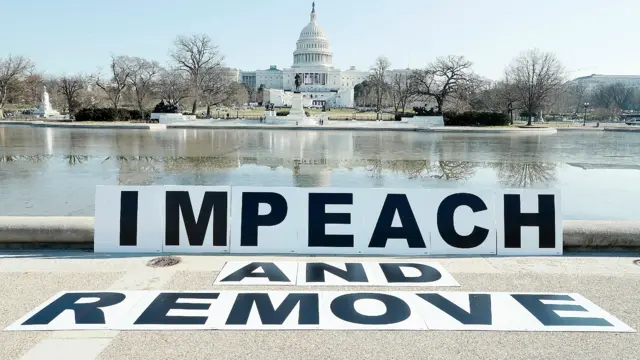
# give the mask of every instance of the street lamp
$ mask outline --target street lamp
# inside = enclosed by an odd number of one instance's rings
[[[585,102],[584,105],[584,114],[583,123],[583,127],[586,126],[587,109],[589,106],[590,105],[589,102]]]

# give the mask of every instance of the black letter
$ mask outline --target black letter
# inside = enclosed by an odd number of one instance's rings
[[[470,311],[468,312],[464,310],[452,302],[441,295],[436,293],[427,293],[423,294],[416,294],[420,297],[433,305],[461,323],[467,325],[492,325],[492,315],[490,294],[469,294]]]
[[[521,227],[526,226],[537,226],[539,229],[539,248],[555,248],[556,239],[555,228],[555,199],[554,195],[538,195],[538,213],[521,213],[521,206],[520,195],[514,194],[504,194],[504,234],[505,248],[521,248]]]
[[[66,310],[73,310],[75,318],[75,324],[106,324],[104,313],[101,308],[109,307],[120,303],[126,298],[125,294],[113,292],[97,292],[93,293],[66,293],[59,297],[23,323],[22,325],[47,325]],[[100,300],[90,303],[76,303],[82,298],[97,298]]]
[[[196,221],[190,198],[188,191],[166,191],[165,245],[179,245],[180,231],[180,212],[182,215],[188,240],[190,246],[203,246],[206,231],[213,211],[213,246],[227,246],[227,192],[205,192],[197,221]]]
[[[221,282],[240,282],[245,278],[252,277],[257,278],[264,277],[268,278],[270,282],[291,282],[288,278],[274,263],[268,262],[254,262],[244,266],[221,280]],[[255,273],[253,272],[259,268],[263,268],[264,273]]]
[[[562,311],[586,311],[586,309],[580,305],[562,304],[545,304],[540,300],[557,300],[576,301],[568,295],[517,294],[510,295],[525,308],[545,326],[614,326],[604,319],[600,318],[561,317],[553,310]]]
[[[277,193],[257,192],[243,192],[242,197],[241,228],[240,230],[241,242],[241,246],[257,246],[258,239],[258,226],[273,226],[281,223],[286,217],[288,210],[286,199],[282,195]],[[265,215],[259,215],[259,203],[269,204],[272,207],[270,213]]]
[[[208,310],[212,304],[198,303],[178,303],[177,300],[182,299],[217,299],[220,293],[161,293],[154,300],[144,311],[135,322],[136,325],[201,325],[205,324],[208,318],[200,316],[167,316],[168,312],[173,309],[194,310]]]
[[[386,198],[381,211],[369,244],[369,248],[385,248],[388,239],[406,239],[410,248],[426,248],[424,241],[412,210],[406,195],[402,194],[388,194]],[[396,210],[402,225],[401,227],[392,227],[393,220]]]
[[[138,191],[122,191],[120,201],[120,227],[119,238],[120,246],[137,246],[137,234],[138,212]]]
[[[345,321],[358,324],[371,325],[387,325],[401,322],[409,318],[411,311],[408,305],[401,299],[391,295],[379,293],[355,293],[351,294],[346,294],[339,296],[332,301],[330,308],[333,314],[337,317]],[[384,314],[375,316],[362,315],[355,310],[355,302],[364,299],[373,299],[383,302],[386,310]]]
[[[368,282],[368,279],[362,263],[345,263],[346,267],[346,271],[325,263],[306,263],[306,282],[311,283],[325,283],[325,272],[331,273],[349,282]],[[298,265],[302,267],[302,264]]]
[[[350,234],[344,234],[326,235],[326,224],[351,224],[351,213],[326,213],[326,204],[336,204],[353,205],[353,194],[349,193],[310,193],[308,201],[308,247],[353,247],[354,243],[354,236]]]
[[[441,273],[436,269],[428,265],[412,263],[378,263],[383,272],[388,283],[411,283],[422,282],[424,283],[437,281],[442,277]],[[401,267],[409,267],[414,268],[420,271],[421,275],[417,277],[406,277],[402,271]]]
[[[295,307],[299,304],[298,315],[298,325],[319,325],[319,298],[317,293],[292,293],[288,294],[281,304],[275,310],[272,302],[267,293],[239,293],[226,321],[226,325],[246,325],[248,321],[254,302],[263,325],[282,325],[291,313]]]
[[[474,248],[482,244],[488,236],[489,230],[475,225],[473,230],[469,235],[463,236],[457,233],[454,222],[454,213],[457,208],[461,206],[468,206],[474,213],[487,210],[488,208],[482,199],[475,195],[466,193],[458,193],[449,196],[442,201],[438,208],[437,215],[437,224],[440,235],[445,242],[451,246],[462,249]]]

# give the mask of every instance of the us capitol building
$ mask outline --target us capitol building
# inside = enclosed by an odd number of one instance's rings
[[[250,72],[241,71],[238,75],[240,82],[245,83],[256,90],[263,84],[265,94],[264,101],[269,101],[276,106],[286,106],[291,104],[292,93],[295,89],[295,74],[300,74],[302,83],[299,90],[303,93],[303,106],[308,107],[313,105],[320,106],[325,103],[331,107],[354,107],[354,86],[366,80],[371,73],[367,71],[359,71],[352,67],[348,70],[342,71],[333,67],[333,54],[331,45],[326,32],[317,24],[317,14],[313,3],[309,23],[302,29],[293,54],[293,64],[291,68],[279,69],[273,64],[268,70],[258,70]],[[403,72],[408,70],[391,70],[390,74],[397,72]]]

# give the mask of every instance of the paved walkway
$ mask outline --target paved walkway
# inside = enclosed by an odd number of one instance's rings
[[[532,333],[467,331],[463,332],[345,331],[161,331],[120,332],[116,331],[8,332],[3,330],[0,334],[0,359],[151,359],[158,360],[181,359],[296,359],[509,359],[640,359],[640,333]],[[183,262],[173,267],[153,269],[145,266],[148,257],[113,257],[81,252],[38,252],[29,254],[0,252],[0,291],[3,295],[0,310],[0,325],[3,329],[59,291],[70,290],[213,290],[212,282],[226,260],[247,260],[229,256],[182,256]],[[634,265],[633,260],[640,259],[640,254],[623,253],[598,256],[569,255],[555,258],[432,258],[449,271],[462,286],[458,288],[428,288],[452,291],[503,291],[578,292],[634,329],[640,329],[640,266]],[[260,287],[264,290],[291,290],[291,287]],[[330,287],[325,290],[355,290],[356,287]],[[241,286],[233,289],[255,290],[257,287]],[[303,261],[309,258],[286,257],[292,261]],[[373,258],[356,258],[363,261],[381,260]],[[273,257],[250,257],[274,261]],[[369,287],[366,290],[389,290]],[[296,290],[313,290],[297,286]],[[342,258],[330,258],[335,261],[346,260]]]

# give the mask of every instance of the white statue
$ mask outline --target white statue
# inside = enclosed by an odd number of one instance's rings
[[[46,86],[43,86],[43,94],[41,104],[41,110],[44,110],[45,112],[49,112],[52,110],[49,98],[49,95],[46,89]]]
[[[43,92],[41,102],[39,107],[37,111],[35,114],[46,118],[49,117],[56,117],[60,115],[61,114],[57,111],[53,110],[53,109],[50,103],[49,95],[46,89],[46,86],[43,86]]]

